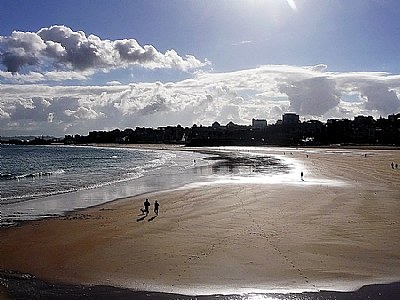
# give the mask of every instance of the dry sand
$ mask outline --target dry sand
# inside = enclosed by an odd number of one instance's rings
[[[194,294],[257,291],[282,291],[327,289],[340,290],[372,283],[400,281],[400,169],[391,169],[391,161],[400,163],[400,151],[387,150],[340,151],[336,150],[306,149],[294,151],[291,157],[299,160],[305,171],[305,180],[287,184],[256,183],[214,184],[155,193],[120,200],[100,206],[76,212],[65,217],[25,223],[14,228],[0,229],[0,268],[30,273],[42,279],[54,282],[89,284],[102,284],[146,290]],[[144,219],[138,213],[145,197],[161,203],[159,216],[154,218],[153,211]]]

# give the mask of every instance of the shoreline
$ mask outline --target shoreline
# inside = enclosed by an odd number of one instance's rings
[[[64,284],[57,284],[46,282],[34,277],[29,274],[25,274],[0,270],[0,277],[3,283],[7,284],[7,289],[0,284],[0,295],[4,300],[13,299],[38,298],[51,300],[55,298],[68,300],[73,299],[85,299],[89,298],[104,299],[150,299],[175,299],[184,300],[196,298],[206,300],[222,299],[222,300],[258,298],[263,299],[297,299],[301,300],[305,299],[312,300],[326,299],[347,300],[374,299],[397,300],[400,289],[400,282],[380,284],[365,285],[353,291],[340,291],[324,290],[307,292],[289,293],[258,292],[235,294],[213,294],[205,295],[183,294],[149,291],[143,291],[105,285],[86,286],[82,285]]]
[[[15,200],[7,201],[3,208],[2,221],[0,227],[12,227],[20,223],[35,220],[57,217],[72,212],[123,198],[161,190],[168,190],[199,179],[194,169],[193,159],[196,159],[198,167],[207,164],[206,155],[198,153],[181,151],[175,148],[163,148],[157,149],[153,147],[147,149],[141,148],[134,148],[140,151],[150,151],[156,153],[158,152],[167,155],[177,156],[178,162],[168,168],[164,167],[161,171],[165,176],[160,176],[160,171],[158,168],[152,169],[147,169],[138,176],[130,178],[122,178],[117,181],[101,182],[99,186],[91,186],[79,188],[75,190],[50,193],[43,196],[33,196],[32,199]],[[187,176],[182,177],[182,175],[186,170]],[[86,149],[93,146],[84,145]],[[129,148],[119,148],[125,150],[129,151]],[[105,148],[102,144],[98,148]],[[178,169],[185,169],[184,171]]]
[[[182,188],[130,197],[74,212],[70,216],[24,223],[14,228],[0,230],[0,238],[9,245],[0,245],[0,268],[32,273],[45,281],[95,285],[101,284],[149,290],[160,287],[165,291],[196,290],[196,284],[201,295],[201,285],[206,289],[214,284],[231,287],[230,291],[252,289],[256,291],[263,287],[268,289],[291,288],[321,290],[330,286],[340,291],[340,285],[360,286],[371,283],[396,282],[400,278],[399,241],[400,226],[397,220],[400,198],[400,170],[390,170],[390,159],[400,161],[399,152],[373,150],[366,159],[359,153],[331,153],[316,147],[314,153],[308,149],[293,150],[293,158],[301,161],[306,166],[305,181],[313,181],[311,177],[339,179],[348,182],[350,186],[336,186],[318,182],[314,185],[271,183],[231,183]],[[161,200],[161,215],[149,222],[137,221],[138,205],[144,197]],[[43,266],[29,260],[44,254]],[[66,248],[73,252],[66,255],[60,250]],[[10,247],[16,251],[13,258],[9,253]],[[46,251],[42,244],[46,244],[53,251]],[[282,147],[273,150],[281,152]],[[30,246],[31,251],[22,248]],[[304,158],[307,152],[310,158]]]

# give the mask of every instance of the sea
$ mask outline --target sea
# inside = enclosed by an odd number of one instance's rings
[[[0,145],[0,200],[1,214],[0,227],[12,226],[24,221],[59,216],[74,210],[97,205],[121,198],[142,194],[148,192],[171,189],[195,183],[211,183],[253,178],[259,176],[271,178],[289,174],[295,166],[274,156],[265,155],[250,148],[215,148],[213,152],[166,150],[151,150],[131,148],[57,145],[40,146],[34,145]]]

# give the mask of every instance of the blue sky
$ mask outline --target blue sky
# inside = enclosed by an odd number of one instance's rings
[[[248,124],[253,117],[275,122],[284,112],[297,112],[304,118],[315,118],[323,121],[329,118],[352,118],[357,114],[384,116],[400,111],[400,61],[399,56],[400,16],[400,2],[393,0],[332,0],[164,1],[16,1],[2,0],[0,4],[0,135],[27,134],[87,134],[87,131],[140,126],[160,126],[181,124],[188,127],[194,123],[208,125],[215,121]]]

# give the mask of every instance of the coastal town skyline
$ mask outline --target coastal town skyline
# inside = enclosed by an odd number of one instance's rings
[[[60,3],[14,1],[4,0],[0,5],[0,136],[85,134],[90,131],[132,127],[155,127],[173,125],[212,124],[216,119],[221,123],[249,124],[253,118],[276,122],[283,113],[294,112],[306,119],[315,119],[325,122],[329,119],[352,119],[357,115],[371,116],[376,119],[400,112],[400,63],[398,59],[398,41],[392,37],[400,35],[400,28],[397,16],[400,11],[400,4],[395,1],[314,1],[308,0],[222,1],[127,1],[97,2],[95,6],[88,1],[71,1]]]
[[[173,144],[189,146],[263,146],[269,145],[280,146],[382,146],[400,146],[400,113],[389,115],[385,118],[381,117],[375,120],[372,116],[356,116],[353,120],[345,119],[328,119],[326,123],[316,120],[302,120],[298,114],[292,113],[285,113],[280,120],[270,125],[266,119],[252,119],[251,124],[236,124],[231,121],[227,125],[222,125],[216,120],[210,125],[194,124],[190,127],[178,125],[160,126],[156,128],[146,127],[126,128],[122,130],[118,128],[109,131],[99,130],[93,130],[86,134],[65,135],[64,137],[40,136],[28,136],[0,137],[0,144],[28,144],[32,145],[63,144],[166,144]]]

